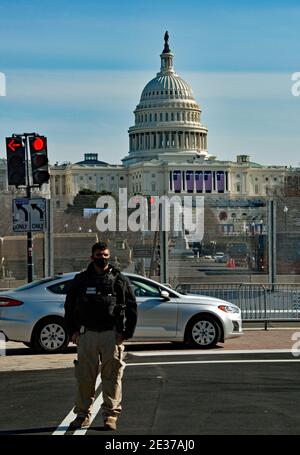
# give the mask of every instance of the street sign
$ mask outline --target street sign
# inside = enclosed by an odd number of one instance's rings
[[[13,216],[13,228],[14,232],[21,232],[42,231],[46,230],[47,226],[46,205],[46,199],[42,198],[19,198],[13,200],[12,208]]]

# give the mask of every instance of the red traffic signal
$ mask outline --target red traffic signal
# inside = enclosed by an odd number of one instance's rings
[[[32,144],[32,149],[35,151],[42,151],[45,147],[47,150],[47,142],[45,137],[37,137],[33,139]]]
[[[47,145],[47,138],[43,136],[35,136],[29,138],[29,145],[31,158],[32,178],[34,184],[42,185],[44,183],[48,183],[50,177],[49,172],[48,166]]]
[[[6,137],[7,162],[8,184],[10,185],[14,185],[17,187],[21,185],[26,185],[25,157],[25,147],[21,137]]]

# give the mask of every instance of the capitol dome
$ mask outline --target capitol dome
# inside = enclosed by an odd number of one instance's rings
[[[163,154],[186,152],[186,155],[194,154],[207,156],[207,128],[201,124],[201,110],[195,99],[190,85],[181,78],[175,71],[173,67],[173,54],[168,46],[169,35],[166,31],[164,48],[161,56],[161,67],[155,78],[149,81],[143,90],[139,103],[134,111],[135,119],[135,125],[129,128],[129,155],[122,160],[125,165],[132,164],[151,159],[156,159]]]
[[[194,99],[191,87],[181,78],[175,73],[171,74],[164,74],[158,73],[158,75],[147,84],[144,89],[141,96],[141,102],[150,100],[159,99],[189,99],[194,100]]]

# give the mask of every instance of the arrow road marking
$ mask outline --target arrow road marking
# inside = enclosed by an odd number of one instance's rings
[[[24,212],[25,218],[25,222],[29,221],[28,220],[28,213],[27,209],[26,209],[21,205],[23,204],[18,204],[17,202],[16,206],[18,210],[22,210]]]
[[[44,213],[42,209],[35,203],[31,204],[32,209],[35,210],[39,211],[40,215],[40,220],[43,220],[44,216]]]

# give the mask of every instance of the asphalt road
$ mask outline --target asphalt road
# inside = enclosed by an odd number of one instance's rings
[[[96,414],[90,428],[86,431],[80,430],[78,434],[105,436],[109,434],[118,435],[255,435],[300,435],[300,396],[299,392],[300,358],[293,356],[291,352],[275,351],[237,353],[233,351],[208,353],[160,350],[159,348],[150,350],[131,350],[127,351],[123,393],[123,412],[116,432],[103,431],[101,412]],[[0,395],[2,412],[0,414],[0,434],[31,435],[73,434],[67,431],[66,421],[70,421],[76,384],[73,374],[73,368],[53,368],[41,370],[13,371],[4,371],[0,373]],[[94,406],[96,411],[101,405],[101,383]]]

